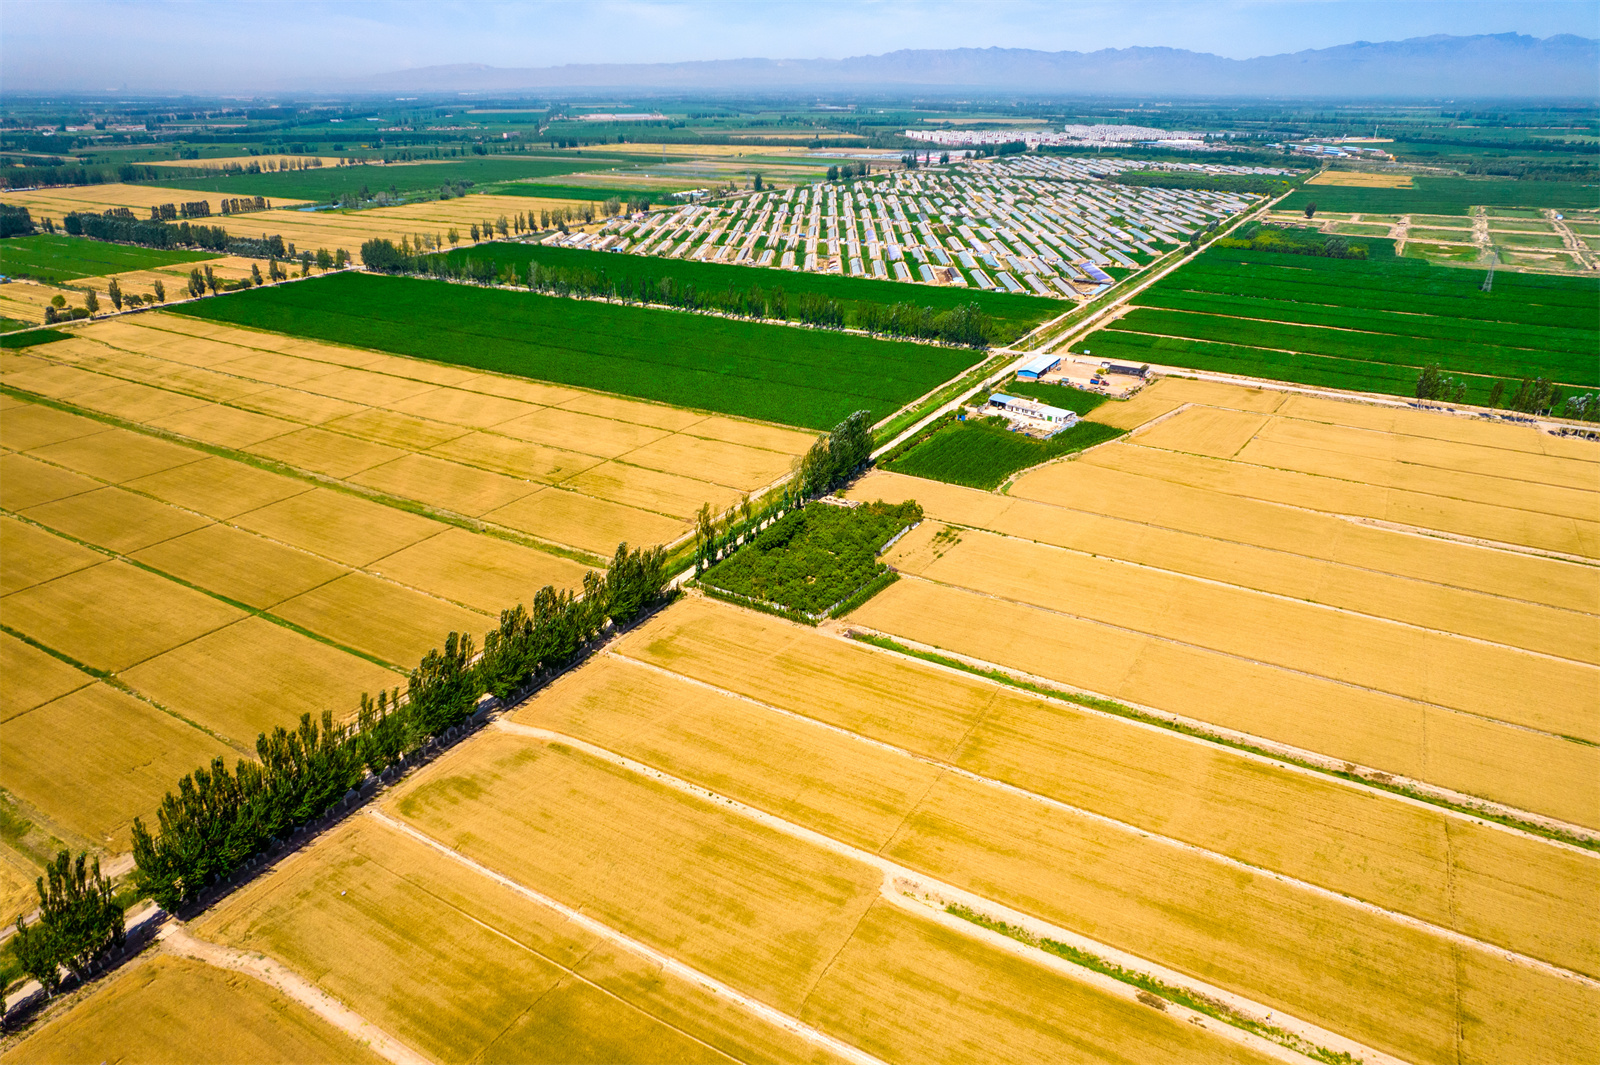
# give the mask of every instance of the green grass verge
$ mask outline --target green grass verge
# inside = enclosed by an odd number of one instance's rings
[[[960,904],[948,904],[944,910],[951,915],[1044,951],[1081,967],[1110,977],[1140,990],[1140,1001],[1157,1009],[1165,1009],[1163,1002],[1171,1002],[1277,1043],[1315,1060],[1334,1065],[1357,1065],[1358,1060],[1347,1052],[1334,1052],[1310,1042],[1284,1029],[1256,1020],[1240,1013],[1221,1001],[1193,993],[1103,959],[1094,954],[989,917]]]
[[[868,409],[877,420],[973,365],[982,355],[974,350],[881,340],[818,330],[428,280],[347,272],[289,285],[261,288],[170,308],[174,313],[587,388],[697,409],[816,429],[830,429],[857,410]]]
[[[1315,185],[1301,185],[1278,206],[1283,210],[1302,210],[1307,203],[1313,203],[1322,211],[1400,214],[1466,215],[1472,206],[1550,208],[1600,208],[1600,194],[1594,187],[1575,182],[1555,182],[1445,177],[1415,177],[1411,189],[1389,189]]]
[[[6,333],[33,327],[39,323],[0,317],[0,333]]]
[[[1016,472],[1123,435],[1124,430],[1084,421],[1043,441],[1007,429],[1003,418],[971,417],[964,421],[951,421],[898,457],[882,465],[889,471],[992,491]]]
[[[636,286],[669,278],[682,285],[694,285],[698,291],[781,289],[791,297],[807,294],[821,295],[846,305],[847,319],[854,321],[849,309],[860,302],[887,305],[906,303],[940,312],[975,303],[997,328],[997,341],[1008,342],[1067,309],[1068,302],[1033,296],[772,269],[550,247],[516,242],[494,242],[449,251],[445,257],[460,265],[470,260],[495,262],[496,266],[517,265],[519,276],[526,276],[526,264],[532,261],[548,268],[593,271],[617,282],[626,276]]]
[[[41,233],[30,236],[9,237],[0,242],[0,273],[29,277],[40,281],[57,282],[124,272],[150,269],[217,258],[217,253],[199,251],[163,250],[128,246],[80,237]]]
[[[198,191],[230,196],[258,195],[274,199],[331,203],[366,188],[372,193],[393,190],[401,195],[435,191],[448,182],[471,181],[474,186],[530,178],[559,176],[612,165],[613,161],[602,157],[492,156],[434,162],[321,168],[253,174],[237,173],[188,179],[179,174],[144,183],[177,192]]]
[[[1384,779],[1373,779],[1246,743],[1208,730],[1147,713],[1109,699],[1072,692],[1031,682],[997,669],[977,666],[954,657],[910,647],[886,636],[857,631],[849,634],[854,640],[1042,696],[1132,720],[1231,749],[1246,752],[1446,809],[1491,821],[1527,833],[1600,853],[1600,841],[1476,806],[1454,802]]]

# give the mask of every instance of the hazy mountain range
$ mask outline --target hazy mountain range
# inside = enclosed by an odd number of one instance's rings
[[[345,82],[345,90],[384,92],[505,92],[611,88],[651,91],[741,90],[822,92],[886,90],[947,91],[989,90],[1060,95],[1351,97],[1600,97],[1600,41],[1567,34],[1541,39],[1519,34],[1461,36],[1438,35],[1384,43],[1358,42],[1334,47],[1240,60],[1179,49],[1138,47],[1082,53],[995,48],[903,51],[842,59],[743,59],[650,64],[582,64],[529,68],[503,68],[474,64],[424,67]]]

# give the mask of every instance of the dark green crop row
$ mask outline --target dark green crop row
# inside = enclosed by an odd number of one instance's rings
[[[425,280],[356,273],[339,274],[183,304],[172,309],[178,313],[299,336],[425,358],[704,410],[817,429],[831,428],[857,410],[868,410],[875,421],[961,372],[983,357],[974,350],[888,341],[824,331]]]
[[[1445,371],[1508,377],[1541,376],[1566,384],[1600,385],[1600,362],[1591,356],[1534,352],[1530,350],[1321,328],[1307,325],[1273,323],[1169,310],[1138,309],[1115,322],[1110,329],[1227,343],[1415,367],[1437,362]]]
[[[1275,276],[1289,282],[1336,284],[1374,290],[1401,288],[1409,292],[1431,295],[1459,295],[1468,298],[1492,301],[1495,295],[1479,293],[1483,270],[1437,267],[1422,260],[1405,258],[1391,259],[1305,261],[1301,259],[1234,249],[1216,249],[1199,258],[1184,272],[1228,279],[1241,276],[1240,265],[1247,266],[1247,277]],[[1585,295],[1599,288],[1595,279],[1565,275],[1511,274],[1504,279],[1506,290],[1533,301],[1584,305]]]
[[[1525,180],[1417,177],[1411,189],[1390,189],[1303,185],[1282,202],[1281,209],[1300,210],[1312,202],[1322,211],[1388,214],[1418,214],[1465,215],[1472,205],[1595,209],[1600,206],[1600,194],[1593,187],[1574,182],[1549,182]]]
[[[980,417],[950,422],[900,456],[886,463],[885,468],[896,472],[986,490],[993,489],[1019,471],[1115,438],[1124,431],[1093,422],[1082,422],[1044,441],[1008,430],[1001,419]]]
[[[873,303],[887,306],[906,303],[940,312],[975,303],[998,328],[999,338],[1007,342],[1068,309],[1068,302],[1025,295],[832,275],[561,248],[515,242],[494,242],[449,251],[445,256],[461,267],[469,261],[493,261],[498,269],[513,264],[524,278],[528,262],[537,262],[541,267],[602,273],[613,282],[628,278],[635,288],[667,279],[705,291],[782,289],[792,298],[807,294],[820,295],[847,305]]]
[[[1168,290],[1160,293],[1144,292],[1137,298],[1140,305],[1273,321],[1308,324],[1406,337],[1419,337],[1465,344],[1473,343],[1561,353],[1580,353],[1594,348],[1594,335],[1577,330],[1473,321],[1389,311],[1353,309],[1289,302],[1261,297],[1216,295]]]
[[[1118,332],[1106,330],[1087,338],[1096,358],[1145,363],[1153,363],[1337,389],[1408,396],[1414,393],[1418,375],[1417,368],[1315,355],[1286,353],[1236,345]],[[1467,376],[1467,402],[1486,403],[1493,379]],[[1085,341],[1073,346],[1073,351],[1081,351]]]
[[[1519,286],[1519,275],[1501,272],[1491,293],[1481,292],[1483,272],[1421,264],[1421,270],[1395,269],[1384,263],[1369,263],[1366,270],[1288,269],[1255,261],[1212,260],[1209,254],[1191,269],[1183,269],[1151,287],[1158,292],[1177,290],[1258,297],[1372,310],[1388,310],[1465,319],[1593,330],[1600,328],[1600,283],[1587,278],[1570,278],[1570,285],[1560,288]],[[1420,260],[1402,260],[1409,265]]]

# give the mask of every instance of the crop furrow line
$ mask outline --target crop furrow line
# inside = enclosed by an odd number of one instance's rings
[[[370,809],[368,816],[482,876],[540,905],[560,913],[565,919],[601,939],[646,959],[676,976],[742,1008],[781,1029],[792,1033],[812,1044],[860,1065],[887,1065],[878,1058],[735,989],[667,954],[616,930],[583,912],[535,890],[472,859],[413,827],[376,809]],[[497,719],[496,727],[506,727]]]
[[[932,756],[923,755],[860,734],[651,664],[632,659],[608,649],[601,654],[759,707],[766,711],[834,733],[977,783],[1139,838],[1205,857],[1240,872],[1265,877],[1308,893],[1475,949],[1504,956],[1507,960],[1559,977],[1575,979],[1600,990],[1600,981],[1578,972],[1386,907],[1172,837],[976,772]],[[496,722],[501,728],[531,729],[501,719]],[[551,730],[536,729],[548,735],[585,742]]]
[[[1290,1018],[1255,1001],[1051,923],[792,822],[600,746],[561,733],[496,718],[494,727],[539,742],[561,744],[781,833],[877,869],[883,877],[879,893],[890,899],[895,892],[939,899],[941,906],[959,905],[994,921],[1017,925],[1149,978],[1220,1003],[1237,1015],[1263,1024],[1271,1023],[1311,1043],[1350,1053],[1368,1062],[1399,1065],[1398,1059],[1308,1021]]]

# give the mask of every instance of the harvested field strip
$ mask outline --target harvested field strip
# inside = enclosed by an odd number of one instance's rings
[[[1341,611],[985,533],[971,531],[935,558],[903,540],[886,560],[908,574],[995,597],[1042,607],[1064,618],[1079,618],[1122,629],[1405,698],[1600,744],[1600,725],[1593,714],[1600,673],[1593,665],[1546,657]],[[1518,676],[1517,696],[1508,699],[1503,686],[1505,677]]]
[[[1336,515],[1157,478],[1147,473],[1112,469],[1080,460],[1033,471],[1017,480],[1009,494],[1078,512],[1096,513],[1153,526],[1303,555],[1309,549],[1330,561],[1478,592],[1600,615],[1600,576],[1587,566],[1436,538],[1424,538],[1341,519]]]
[[[1600,514],[1600,495],[1593,489],[1537,484],[1517,478],[1415,465],[1390,459],[1370,458],[1311,444],[1293,443],[1279,438],[1253,439],[1232,457],[1239,463],[1293,471],[1337,480],[1418,493],[1591,522]]]
[[[1600,520],[1570,518],[1418,492],[1372,486],[1293,471],[1266,469],[1204,457],[1162,452],[1128,443],[1120,443],[1084,454],[1080,462],[1170,482],[1325,512],[1386,521],[1411,527],[1600,560]]]
[[[560,913],[515,893],[373,819],[361,817],[337,829],[296,869],[241,891],[201,922],[198,933],[236,947],[263,951],[300,971],[379,1026],[439,1060],[710,1061],[728,1060],[833,1061],[811,1044],[582,929]],[[426,970],[439,992],[422,996],[405,994],[406,974]]]
[[[1327,545],[1308,540],[1294,546],[1259,546],[1092,512],[943,485],[877,471],[858,482],[849,494],[854,498],[898,502],[917,498],[931,519],[1292,598],[1588,663],[1600,664],[1600,634],[1593,615],[1441,584],[1417,577],[1396,575],[1349,561],[1339,562],[1294,552]],[[1500,557],[1488,549],[1442,543],[1440,552]],[[1550,562],[1546,566],[1571,571],[1574,579],[1588,573],[1570,564]],[[1414,543],[1416,539],[1373,529],[1362,531]],[[947,549],[948,543],[929,541],[924,549],[930,554]],[[1323,519],[1344,529],[1352,527],[1335,519]],[[937,533],[931,523],[924,542]],[[910,551],[912,542],[902,541],[902,551]],[[1166,502],[1182,504],[1181,496]]]
[[[1146,1005],[1117,1001],[1071,977],[1052,972],[881,899],[873,903],[809,999],[801,1018],[825,1030],[849,1031],[862,1048],[891,1061],[931,1060],[1002,1063],[1083,1059],[1248,1061],[1273,1060],[1191,1026],[1166,1020]]]
[[[1112,950],[1205,978],[1235,994],[1313,1021],[1329,1016],[1326,1029],[1386,1051],[1438,1061],[1475,1060],[1473,1048],[1460,1057],[1458,1044],[1491,1046],[1512,1056],[1529,1037],[1519,1028],[1503,1030],[1457,1017],[1498,1016],[1505,1004],[1537,996],[1553,1024],[1578,1025],[1582,1035],[1534,1036],[1526,1052],[1565,1054],[1586,1039],[1593,1022],[1582,1018],[1600,1002],[1600,983],[1517,961],[1381,917],[1344,921],[1314,895],[1253,872],[1219,872],[1207,857],[1171,847],[1147,852],[1148,840],[1126,845],[1116,829],[1109,835],[1094,821],[1017,796],[998,797],[992,787],[947,775],[936,781],[881,856],[892,861],[883,874],[932,873],[981,900],[994,900],[1017,912],[1042,917],[1062,929],[1087,928]],[[702,794],[696,786],[596,747],[575,742],[576,756],[632,772],[641,788],[660,784],[684,796]],[[1154,905],[1128,899],[1124,876],[1155,887]],[[784,831],[805,841],[814,838],[805,826],[787,825]],[[763,823],[767,815],[748,807],[739,811],[754,824]],[[1456,1003],[1440,1003],[1438,991],[1456,988]],[[878,863],[872,852],[844,849],[864,862]],[[1219,915],[1237,923],[1219,928]],[[564,746],[552,735],[550,750]]]
[[[441,762],[436,778],[397,802],[401,813],[428,789],[428,807],[408,817],[446,846],[568,906],[578,907],[648,945],[659,942],[674,956],[780,1010],[808,1010],[812,997],[840,974],[839,958],[878,899],[879,870],[796,838],[788,827],[780,831],[691,795],[672,781],[658,781],[623,768],[610,759],[507,735],[495,738],[499,752],[476,752],[474,763],[507,765],[519,745],[521,773],[492,780],[463,807],[458,790],[467,778],[442,776],[452,768]],[[575,784],[594,820],[581,829],[592,840],[597,831],[614,841],[609,813],[626,801],[649,823],[630,822],[626,854],[636,853],[645,863],[628,867],[672,868],[685,858],[686,841],[713,831],[721,842],[702,850],[684,877],[653,878],[648,895],[635,892],[620,865],[610,874],[593,868],[594,860],[553,861],[548,851],[553,845],[567,851],[566,834],[546,839],[542,833],[558,829],[547,820],[531,826],[522,815],[502,822],[500,812],[519,800],[563,792]],[[726,934],[720,916],[707,923],[705,905],[693,910],[692,927],[671,911],[671,899],[697,891],[714,900],[739,900],[744,922],[759,928],[776,919],[775,902],[787,921],[799,921],[795,902],[810,908],[820,892],[850,892],[827,908],[824,926],[798,925],[783,937],[790,948],[777,971],[751,971],[751,959],[704,953],[713,938]],[[1107,1002],[1106,995],[1076,993],[1072,997],[1084,1005],[1090,1031],[1106,1031],[1099,1055],[1114,1054],[1130,1039],[1155,1047],[1158,1061],[1183,1054],[1169,1043],[1187,1026]],[[940,1010],[923,1011],[919,1035],[934,1046],[974,1034],[934,1021]],[[994,1020],[1004,1038],[1014,1023],[1037,1038],[1057,1038],[1034,1019],[1002,1017]],[[998,967],[1050,985],[1056,981],[1009,957]],[[967,955],[994,967],[1002,958],[957,939]],[[537,864],[509,851],[515,840],[546,852]],[[865,1034],[856,1022],[829,1033],[855,1044]],[[774,867],[761,863],[768,846],[788,852]],[[473,816],[473,830],[464,836],[453,820],[458,812]],[[839,870],[820,881],[806,873],[819,862]],[[1218,1041],[1206,1054],[1234,1058],[1239,1051]],[[1119,1015],[1136,1022],[1132,1032],[1113,1020]],[[775,875],[782,878],[781,901],[772,895]],[[765,939],[747,943],[746,950],[764,951]],[[543,772],[526,773],[528,762],[536,759]],[[550,800],[540,797],[541,809],[551,810]],[[598,898],[601,877],[609,892]],[[451,811],[436,805],[447,796]],[[727,875],[741,865],[736,882]],[[481,770],[469,779],[485,782]],[[932,992],[943,1002],[947,990]],[[998,973],[978,983],[989,986]],[[603,849],[617,858],[615,845]],[[718,915],[727,903],[711,908]]]
[[[156,953],[133,962],[68,1013],[41,1026],[0,1057],[4,1062],[73,1063],[95,1059],[226,1065],[261,1065],[315,1061],[377,1063],[385,1060],[320,1019],[313,1012],[257,980],[189,960]]]
[[[169,506],[113,489],[22,455],[0,457],[8,472],[0,499],[7,506],[69,493],[85,500],[74,512],[71,499],[26,511],[28,518],[59,527],[87,541],[125,553],[153,550],[146,563],[163,569],[156,557],[174,562],[175,568],[162,570],[218,594],[263,609],[347,572],[343,565],[331,566],[317,555],[350,557],[351,550],[376,545],[375,561],[407,543],[377,538],[320,541],[312,529],[293,529],[283,538],[310,552],[270,542],[271,528],[279,516],[276,504],[296,507],[304,514],[336,519],[352,507],[366,518],[351,527],[384,529],[409,521],[427,536],[463,530],[387,509],[369,501],[328,492],[304,500],[313,490],[306,482],[215,456],[130,481],[129,487],[173,505]],[[514,597],[504,589],[487,607],[454,597],[467,581],[480,601],[492,592],[477,578],[465,576],[484,559],[494,558],[499,571],[519,574],[513,584],[527,588],[526,578],[580,574],[583,568],[543,551],[485,536],[449,537],[449,548],[430,552],[433,561],[425,576],[412,584],[424,592],[492,613],[511,605]],[[206,524],[179,507],[243,525],[262,525],[266,535],[249,535],[236,528]],[[197,557],[190,546],[204,539],[215,546],[225,542],[242,556]],[[18,580],[37,582],[23,567],[7,566],[8,592]],[[136,509],[105,507],[108,493]],[[568,581],[540,580],[531,590]],[[303,576],[320,577],[295,585]]]
[[[901,580],[851,615],[857,624],[1125,702],[1237,731],[1592,828],[1600,828],[1600,749],[1579,743],[1163,641],[1122,634],[1113,629],[916,580]]]
[[[0,723],[8,722],[44,704],[92,683],[94,677],[7,633],[0,633]]]
[[[878,872],[790,838],[589,757],[504,734],[486,735],[439,761],[425,779],[406,789],[385,807],[447,845],[535,889],[586,911],[626,934],[670,949],[689,964],[793,1014],[878,891]],[[524,812],[534,805],[542,811],[538,822],[530,825]],[[637,869],[654,870],[648,879],[634,875]]]
[[[179,777],[219,756],[235,756],[239,753],[198,729],[106,683],[95,682],[5,722],[5,743],[0,746],[0,772],[7,790],[35,808],[61,830],[114,853],[128,850],[131,821],[136,815],[150,821],[162,797]]]
[[[1407,434],[1398,426],[1387,429],[1356,424],[1327,424],[1317,407],[1300,401],[1311,398],[1294,396],[1260,435],[1262,439],[1297,443],[1359,456],[1394,460],[1423,467],[1472,472],[1488,476],[1511,478],[1527,483],[1593,491],[1600,474],[1600,448],[1590,444],[1569,454],[1545,454],[1503,446],[1523,441],[1522,431],[1506,425],[1504,432],[1469,440]],[[1551,443],[1583,443],[1550,437]],[[1456,420],[1436,416],[1435,421],[1449,422]]]
[[[1131,836],[1148,830],[1358,898],[1513,949],[1530,948],[1545,961],[1591,973],[1600,972],[1600,920],[1581,899],[1593,890],[1553,900],[1540,885],[1558,883],[1600,890],[1600,859],[1224,753],[1192,749],[1194,745],[1016,693],[999,692],[950,760],[910,751],[849,728],[856,707],[835,696],[790,695],[783,708],[689,679],[699,662],[681,662],[675,673],[613,657],[575,674],[518,711],[513,720],[584,739],[874,853],[880,852],[948,765],[1122,822]],[[821,637],[798,639],[785,661],[801,661],[809,650],[829,650],[815,662],[854,658],[855,676],[910,674],[923,690],[933,687],[927,667],[905,667],[859,645],[836,657]],[[712,615],[719,644],[760,623],[732,617],[727,625]],[[1311,839],[1297,813],[1309,801],[1320,811]],[[1524,904],[1507,905],[1503,892],[1511,885]],[[1157,796],[1182,796],[1186,811]],[[949,687],[985,687],[977,681],[957,681]]]
[[[1202,406],[1191,406],[1138,434],[1136,439],[1141,446],[1195,453],[1221,458],[1232,458],[1264,427],[1276,421],[1266,416]]]
[[[567,410],[544,409],[523,405],[529,411],[497,427],[494,435],[475,433],[476,446],[459,446],[464,429],[375,408],[322,421],[323,427],[361,438],[351,441],[289,422],[270,420],[275,433],[261,427],[242,437],[232,428],[212,432],[202,424],[242,425],[259,416],[218,407],[184,411],[179,417],[195,421],[163,426],[213,444],[244,448],[264,456],[367,485],[397,496],[474,517],[538,490],[522,467],[508,466],[505,458],[532,459],[534,475],[548,484],[583,475],[594,463],[575,454],[516,441],[515,437],[543,438],[616,455],[632,454],[643,443],[682,441],[674,449],[641,451],[628,465],[648,467],[621,480],[613,476],[573,485],[683,519],[709,500],[719,508],[735,498],[734,489],[699,479],[710,466],[735,471],[721,477],[751,489],[787,471],[791,455],[722,441],[710,441]],[[671,415],[692,432],[706,418],[652,405],[604,400],[607,414],[637,410],[645,417]],[[381,462],[420,448],[436,448],[455,462],[415,457],[398,465]],[[568,402],[593,406],[603,398],[575,394]],[[712,432],[724,432],[740,423],[725,418],[709,427]],[[462,398],[478,394],[430,387],[429,399],[447,391]],[[792,448],[805,438],[789,433],[780,441]],[[641,478],[661,483],[641,490],[629,486]],[[596,432],[617,437],[616,444],[597,443]],[[383,451],[374,441],[398,445],[398,449]],[[469,464],[486,455],[481,471]],[[519,475],[508,481],[496,468]],[[761,438],[764,443],[780,442],[779,438]],[[273,389],[280,399],[287,389]]]

